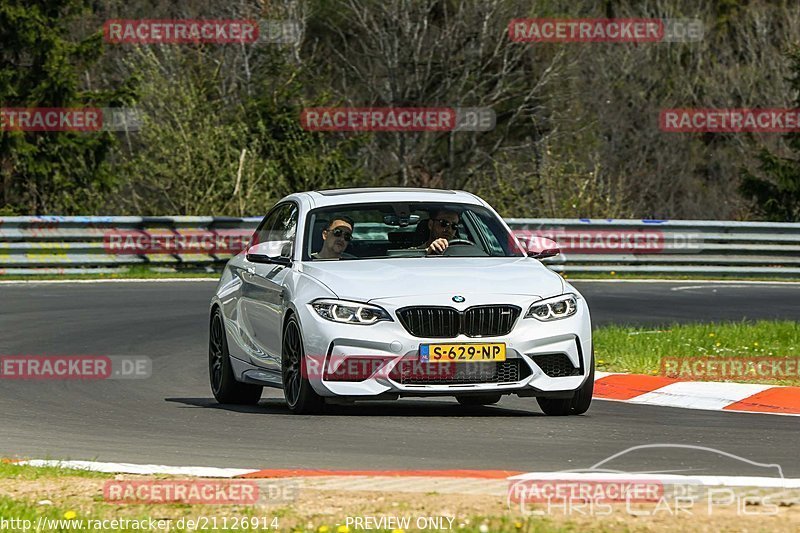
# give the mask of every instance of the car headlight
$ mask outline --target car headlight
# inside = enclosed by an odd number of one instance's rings
[[[382,321],[392,321],[392,319],[387,311],[377,306],[362,303],[339,300],[318,300],[311,303],[314,310],[322,317],[328,320],[336,322],[352,324],[370,325]]]
[[[537,302],[531,305],[524,318],[534,318],[541,321],[551,321],[566,318],[576,314],[577,310],[577,298],[573,293],[564,295]]]

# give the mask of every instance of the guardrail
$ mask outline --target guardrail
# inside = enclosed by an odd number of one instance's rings
[[[551,269],[561,272],[606,273],[647,273],[690,274],[795,277],[800,276],[800,223],[674,220],[664,221],[652,220],[536,219],[505,219],[521,240],[527,235],[551,237],[559,243],[562,253],[544,261]]]
[[[506,219],[507,223],[522,241],[532,237],[548,237],[560,243],[561,255],[543,260],[549,267],[558,272],[617,273],[734,274],[739,275],[800,276],[800,223],[765,223],[761,222],[551,219]],[[246,243],[261,217],[238,218],[216,217],[75,217],[43,216],[39,217],[0,217],[0,275],[20,275],[119,272],[136,265],[147,265],[155,270],[170,271],[185,269],[213,271],[228,259],[238,243]],[[156,252],[137,248],[136,241],[143,238],[173,245]],[[196,244],[190,248],[175,247],[176,242]]]
[[[203,269],[211,271],[230,257],[231,253],[203,253],[148,253],[138,253],[136,247],[125,247],[126,242],[141,236],[182,237],[195,238],[202,245],[202,238],[214,240],[219,236],[229,238],[237,235],[248,239],[260,221],[261,217],[244,218],[179,216],[161,217],[46,216],[24,217],[0,217],[0,275],[70,274],[79,273],[107,273],[124,272],[132,266],[145,265],[159,271],[174,271],[180,269]],[[117,242],[114,238],[122,238],[122,243]]]

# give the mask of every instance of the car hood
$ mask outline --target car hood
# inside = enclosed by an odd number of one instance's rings
[[[407,258],[306,262],[302,263],[301,271],[322,283],[335,293],[339,298],[360,301],[446,293],[453,294],[507,294],[533,296],[545,298],[563,293],[563,284],[561,276],[549,270],[537,260],[525,257],[497,258],[430,257],[426,258]]]

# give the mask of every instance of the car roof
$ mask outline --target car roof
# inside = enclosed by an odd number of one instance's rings
[[[311,202],[313,208],[358,203],[405,202],[432,202],[455,203],[466,203],[474,205],[485,205],[483,201],[473,194],[465,191],[455,190],[403,187],[375,187],[373,188],[348,188],[313,191],[291,195],[285,199],[299,196],[303,196]]]

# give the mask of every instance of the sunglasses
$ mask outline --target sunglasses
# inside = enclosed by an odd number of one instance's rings
[[[443,219],[436,219],[436,221],[440,226],[441,227],[445,229],[453,227],[451,228],[455,230],[456,230],[459,224],[459,222],[451,222],[447,220]]]
[[[352,233],[339,228],[332,230],[325,230],[327,231],[331,231],[331,232],[336,238],[343,237],[346,241],[350,241],[352,238]]]

